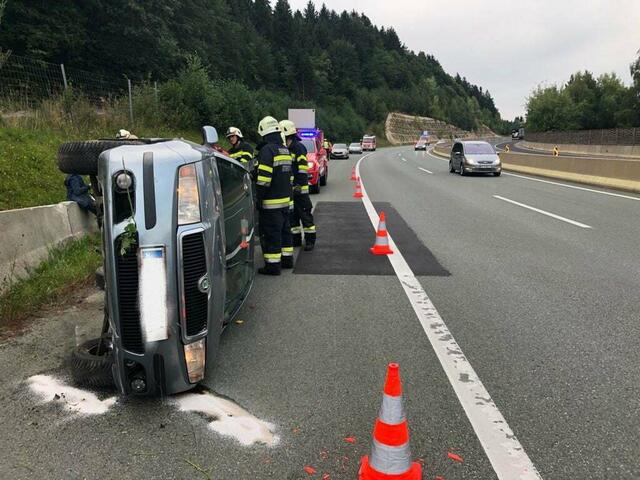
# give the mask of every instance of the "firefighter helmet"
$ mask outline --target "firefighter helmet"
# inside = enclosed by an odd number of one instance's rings
[[[270,116],[265,116],[260,122],[258,126],[258,133],[263,137],[271,133],[278,133],[282,131],[276,119]]]
[[[294,122],[293,122],[289,120],[282,120],[279,124],[284,136],[286,137],[297,134],[296,126],[295,126]]]
[[[228,138],[235,135],[236,136],[240,138],[243,138],[243,135],[240,129],[235,127],[229,127],[226,133],[226,137]]]

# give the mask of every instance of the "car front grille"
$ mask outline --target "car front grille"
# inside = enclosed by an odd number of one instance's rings
[[[138,287],[139,271],[137,255],[138,249],[138,244],[137,237],[135,242],[127,251],[124,255],[120,255],[120,251],[122,236],[117,238],[115,242],[116,270],[116,275],[119,315],[120,331],[123,347],[127,350],[136,353],[144,353],[144,346],[140,321],[140,315],[138,297]]]
[[[182,236],[183,285],[184,313],[184,324],[186,328],[186,335],[189,336],[197,335],[206,329],[207,325],[208,299],[208,294],[206,290],[203,293],[199,285],[200,280],[207,274],[205,248],[203,231],[198,233]]]

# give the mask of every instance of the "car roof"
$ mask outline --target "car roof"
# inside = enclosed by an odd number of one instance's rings
[[[490,143],[486,141],[482,141],[474,140],[473,141],[469,140],[458,140],[458,142],[466,145],[473,144],[489,144],[490,146]]]

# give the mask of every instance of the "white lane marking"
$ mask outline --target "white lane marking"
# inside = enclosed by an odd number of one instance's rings
[[[500,480],[541,480],[541,477],[461,349],[433,304],[410,268],[392,237],[389,236],[390,247],[396,252],[388,257],[401,284],[446,374],[490,461],[495,472]],[[363,184],[363,203],[368,214],[374,230],[376,230],[379,218]],[[369,155],[359,159],[356,165],[357,174],[360,175],[360,165]]]
[[[582,228],[586,229],[590,229],[593,227],[555,214],[537,208],[497,195],[493,195],[494,198],[516,205],[521,207],[550,217],[573,225]]]
[[[402,159],[401,157],[402,161],[407,162],[407,160],[406,159],[402,157]]]
[[[427,152],[427,153],[429,156],[435,159],[449,163],[449,159],[439,156],[436,155],[430,152],[434,149],[432,149]]]
[[[638,201],[640,201],[640,197],[637,197],[609,192],[588,188],[565,184],[558,182],[546,180],[530,177],[523,175],[505,172],[503,170],[503,174],[510,176],[543,183],[550,184],[583,191],[627,199]]]
[[[433,174],[433,172],[428,170],[421,167],[418,167],[418,169],[429,174]]]

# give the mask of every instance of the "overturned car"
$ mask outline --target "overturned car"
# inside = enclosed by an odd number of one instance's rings
[[[204,379],[206,370],[213,366],[222,330],[234,317],[250,291],[254,276],[253,257],[254,205],[250,173],[241,163],[211,148],[219,140],[213,127],[203,127],[203,146],[181,139],[104,140],[64,143],[58,151],[58,167],[64,172],[90,176],[94,195],[98,201],[98,222],[101,227],[105,293],[105,316],[100,338],[83,343],[74,350],[71,361],[74,380],[87,386],[103,387],[115,384],[122,394],[149,395],[173,394],[191,389]]]

